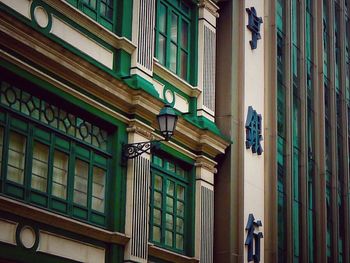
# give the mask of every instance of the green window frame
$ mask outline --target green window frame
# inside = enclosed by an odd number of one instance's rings
[[[159,62],[161,64],[186,81],[189,81],[190,77],[190,62],[195,60],[193,58],[194,55],[191,46],[194,41],[195,43],[195,19],[194,19],[196,8],[190,1],[178,0],[157,0],[156,13],[155,40],[155,55]]]
[[[150,218],[150,231],[149,238],[151,242],[158,246],[183,254],[187,254],[191,246],[190,230],[191,218],[189,210],[192,206],[191,197],[191,183],[189,179],[190,174],[189,169],[172,159],[164,157],[160,155],[153,155],[151,167],[151,179]]]
[[[111,148],[108,143],[112,130],[107,131],[88,121],[79,111],[77,115],[68,113],[61,108],[28,92],[17,87],[20,86],[26,87],[26,83],[18,82],[15,86],[4,80],[0,80],[0,193],[77,219],[101,226],[107,226],[108,207],[106,203],[108,196],[107,182],[111,172],[110,168],[112,157]]]
[[[99,23],[108,29],[114,31],[114,27],[116,19],[116,0],[65,0],[80,10],[91,18]]]

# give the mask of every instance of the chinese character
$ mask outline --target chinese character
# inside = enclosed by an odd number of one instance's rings
[[[248,221],[245,229],[247,230],[247,237],[245,243],[248,247],[248,262],[254,261],[255,262],[260,262],[260,239],[264,237],[263,236],[262,232],[255,233],[255,228],[259,228],[262,224],[260,220],[256,221],[253,215],[254,214],[249,214]],[[255,244],[255,248],[254,251],[255,253],[253,255],[253,248]]]
[[[260,24],[264,22],[263,21],[261,17],[257,17],[256,11],[254,7],[249,8],[246,8],[246,10],[249,16],[248,19],[248,23],[247,27],[252,33],[252,40],[250,41],[251,49],[256,49],[257,47],[257,40],[261,39],[260,30]]]
[[[261,155],[263,151],[263,149],[260,143],[263,139],[261,132],[262,131],[261,126],[262,118],[260,114],[259,114],[254,110],[253,110],[252,106],[248,106],[248,111],[247,118],[245,126],[246,130],[246,148],[248,149],[252,148],[252,152]]]

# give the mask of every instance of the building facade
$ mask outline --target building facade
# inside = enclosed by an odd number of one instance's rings
[[[65,1],[47,0],[0,0],[0,233],[0,262],[213,262],[214,178],[217,162],[216,157],[223,154],[230,142],[215,125],[215,67],[217,6],[210,0],[193,1],[189,0],[69,0]],[[164,139],[158,129],[156,117],[164,104],[171,104],[179,118],[174,135],[169,141],[162,141],[151,151],[146,151],[136,158],[127,160],[123,148],[127,144]]]
[[[231,137],[233,143],[223,160],[222,165],[215,179],[215,262],[249,262],[249,213],[262,223],[256,224],[255,233],[261,233],[260,262],[349,262],[349,110],[349,2],[345,0],[319,1],[298,0],[252,1],[219,1],[220,15],[217,28],[218,47],[217,60],[217,122],[224,134]],[[248,107],[253,107],[262,117],[261,129],[263,153],[259,155],[246,148]],[[257,18],[261,17],[260,32],[261,39],[257,38],[257,45],[254,49],[249,44],[253,34],[249,27],[251,7],[255,8]]]

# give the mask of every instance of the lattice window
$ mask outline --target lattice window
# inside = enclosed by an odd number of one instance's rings
[[[110,30],[113,30],[113,25],[115,24],[116,14],[116,1],[112,0],[65,0],[68,2],[79,9],[87,15],[104,26]]]
[[[185,80],[189,80],[191,49],[191,43],[195,40],[190,37],[194,35],[194,22],[192,18],[194,10],[186,1],[172,1],[158,0],[156,9],[157,9],[155,34],[155,54],[160,63]]]
[[[187,233],[190,233],[189,229],[186,230],[190,220],[188,218],[188,209],[190,205],[189,195],[190,187],[188,175],[188,171],[179,164],[171,160],[155,155],[153,157],[151,175],[152,173],[151,192],[150,217],[150,241],[158,245],[170,249],[180,253],[185,253],[188,238]]]
[[[81,116],[70,113],[61,108],[8,83],[0,80],[0,173],[0,185],[4,185],[0,191],[7,195],[86,221],[103,226],[107,223],[107,209],[105,201],[107,197],[107,181],[109,170],[109,162],[112,157],[108,141],[108,135],[107,131],[94,124]]]

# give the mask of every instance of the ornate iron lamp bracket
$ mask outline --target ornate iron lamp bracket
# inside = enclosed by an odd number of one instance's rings
[[[166,140],[153,140],[155,141],[140,142],[138,143],[124,144],[122,148],[122,160],[124,165],[126,163],[128,159],[132,159],[137,157],[146,152],[150,150],[151,151],[154,149],[159,147],[159,142],[164,141]]]

